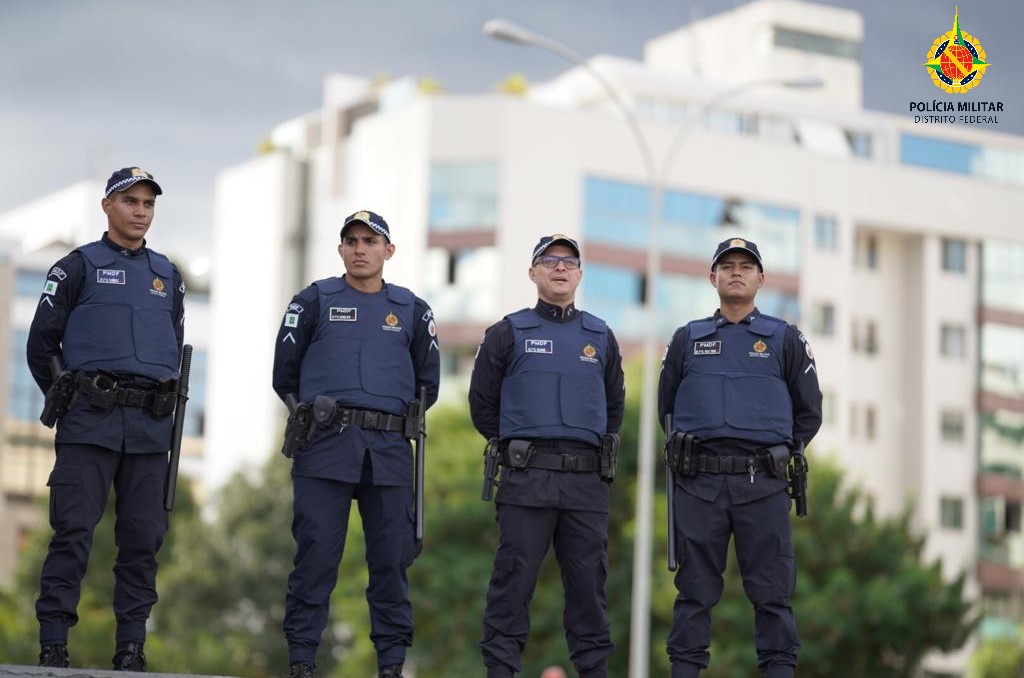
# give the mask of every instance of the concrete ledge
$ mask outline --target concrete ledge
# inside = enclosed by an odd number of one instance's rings
[[[0,664],[0,678],[19,678],[23,677],[32,678],[123,678],[127,675],[143,675],[157,677],[161,676],[181,678],[188,674],[154,673],[141,674],[133,672],[116,672],[112,670],[81,668],[70,668],[66,669],[43,667]],[[213,678],[226,678],[224,677],[209,677]]]

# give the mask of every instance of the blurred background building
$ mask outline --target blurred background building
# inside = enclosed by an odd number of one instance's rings
[[[587,64],[612,82],[636,115],[656,158],[680,140],[679,154],[665,173],[656,330],[660,343],[682,322],[711,314],[718,300],[707,280],[710,256],[719,240],[736,235],[758,242],[766,262],[767,285],[758,298],[760,310],[798,323],[816,352],[826,420],[814,446],[817,455],[832,455],[888,516],[910,504],[915,528],[928,535],[927,558],[942,557],[945,576],[968,572],[968,593],[984,613],[980,634],[1015,634],[1024,616],[1024,268],[1024,234],[1014,220],[1024,211],[1024,138],[966,126],[916,123],[910,118],[862,109],[861,16],[854,11],[788,0],[759,0],[649,40],[643,62],[598,55]],[[650,179],[628,126],[598,82],[578,66],[534,88],[510,79],[499,93],[445,95],[430,81],[407,77],[380,83],[337,73],[324,78],[321,108],[270,130],[262,154],[218,173],[209,311],[198,321],[195,294],[188,307],[189,340],[207,349],[205,412],[202,482],[215,488],[242,466],[260,462],[277,447],[285,413],[269,385],[275,335],[289,297],[313,280],[342,272],[336,247],[343,216],[359,209],[373,209],[389,220],[397,251],[385,270],[387,280],[411,287],[431,304],[439,323],[446,398],[461,399],[483,329],[506,313],[534,303],[535,291],[526,278],[530,249],[540,235],[563,232],[582,241],[585,274],[577,303],[609,321],[628,356],[638,353],[644,334]],[[23,335],[51,256],[7,255],[0,284],[14,286],[0,347],[10,355],[1,484],[22,482],[25,495],[42,493],[49,461],[31,477],[12,468],[14,427],[38,416],[37,390],[24,374]],[[962,675],[970,648],[927,660],[932,675]],[[804,92],[772,87],[768,80],[819,77],[825,86]],[[33,231],[22,214],[6,217],[24,233]],[[0,515],[9,515],[16,492],[6,491]]]

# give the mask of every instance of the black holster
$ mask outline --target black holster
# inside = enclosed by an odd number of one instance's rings
[[[484,452],[484,472],[483,485],[481,495],[481,499],[485,501],[489,501],[493,500],[494,488],[498,483],[497,477],[499,472],[501,457],[499,440],[496,436],[488,440]]]
[[[308,441],[315,423],[312,413],[312,403],[298,403],[297,399],[289,394],[290,399],[288,404],[291,411],[287,420],[281,453],[287,458],[293,458],[302,450]]]
[[[697,475],[698,469],[698,455],[700,447],[699,441],[692,434],[676,431],[667,439],[665,448],[666,464],[678,477],[692,477]]]
[[[76,393],[75,386],[75,373],[70,372],[60,369],[54,378],[44,397],[44,406],[40,418],[41,423],[50,428],[54,426],[57,420],[66,414]]]
[[[614,433],[606,433],[602,438],[602,442],[600,456],[600,477],[606,482],[611,483],[614,479],[616,471],[617,459],[621,443],[620,435]]]

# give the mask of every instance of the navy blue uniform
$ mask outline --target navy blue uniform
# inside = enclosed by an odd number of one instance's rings
[[[406,571],[420,549],[414,538],[411,445],[401,432],[369,429],[356,425],[315,428],[308,443],[293,459],[294,520],[291,528],[298,548],[288,583],[284,629],[289,648],[289,662],[313,663],[328,618],[330,594],[335,585],[345,543],[352,499],[357,499],[365,533],[369,579],[367,598],[370,608],[371,634],[380,667],[402,663],[413,636],[413,620]],[[403,416],[422,385],[426,387],[428,406],[436,400],[439,383],[439,352],[432,312],[428,305],[407,289],[386,283],[380,292],[365,293],[350,287],[344,277],[319,280],[296,295],[288,306],[277,339],[272,386],[282,399],[289,393],[298,394],[302,402],[311,402],[318,396],[326,396],[347,407]]]
[[[796,572],[791,541],[790,502],[784,479],[769,477],[763,469],[748,473],[699,473],[694,477],[676,477],[675,510],[679,568],[675,580],[679,592],[667,648],[673,663],[673,678],[695,677],[708,664],[711,635],[711,609],[721,597],[728,542],[733,533],[745,591],[755,609],[755,641],[760,669],[765,676],[791,676],[800,644],[789,599],[795,588]],[[772,444],[808,445],[821,425],[821,398],[813,355],[803,335],[793,326],[755,310],[739,323],[732,323],[717,312],[713,317],[692,322],[676,331],[667,349],[659,387],[660,418],[673,412],[673,430],[694,434],[701,442],[700,454],[711,457],[755,458]]]
[[[50,476],[50,520],[54,533],[42,570],[40,596],[36,605],[41,644],[67,644],[68,628],[76,623],[81,581],[86,571],[94,526],[100,521],[112,483],[117,494],[115,536],[118,547],[113,605],[117,623],[116,642],[144,642],[146,621],[156,599],[156,556],[167,530],[167,518],[162,502],[171,434],[172,416],[155,417],[148,409],[115,405],[104,411],[91,406],[88,396],[79,393],[68,411],[57,423],[55,466]],[[178,270],[163,256],[143,246],[134,252],[117,246],[105,233],[102,240],[78,248],[51,267],[30,330],[27,345],[28,366],[43,392],[51,386],[50,356],[60,356],[66,369],[87,374],[100,371],[117,374],[119,386],[142,389],[154,388],[160,381],[177,377],[183,337],[184,284]]]
[[[607,546],[609,487],[596,472],[553,471],[539,468],[513,469],[505,468],[496,498],[500,542],[488,591],[481,648],[486,666],[495,676],[521,670],[520,656],[529,633],[529,606],[542,560],[553,543],[561,569],[566,603],[564,620],[571,659],[582,676],[605,676],[607,658],[613,651],[606,611]],[[620,352],[612,331],[600,319],[569,306],[565,310],[538,300],[537,307],[512,314],[488,329],[478,351],[471,381],[469,400],[474,427],[486,438],[531,440],[542,453],[596,456],[604,433],[617,433],[622,423],[624,394]]]

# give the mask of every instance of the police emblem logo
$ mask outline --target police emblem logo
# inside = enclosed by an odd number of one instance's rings
[[[924,64],[934,84],[948,93],[962,94],[975,87],[979,84],[989,64],[986,60],[986,54],[977,38],[961,29],[957,7],[955,11],[953,30],[945,33],[936,38],[927,54],[928,61]]]
[[[753,350],[749,353],[749,357],[766,358],[770,356],[767,345],[762,339],[758,339],[752,346]]]
[[[599,362],[597,358],[598,352],[596,348],[591,343],[587,343],[581,350],[580,361],[591,363],[597,363]]]
[[[147,179],[152,179],[152,175],[148,172],[140,168],[131,168],[131,173],[132,177],[141,177]]]
[[[553,354],[553,340],[547,339],[525,339],[524,352],[530,354]]]
[[[364,211],[360,211],[353,215],[352,219],[355,220],[367,222],[370,220],[370,216],[368,212]]]
[[[150,293],[156,296],[165,297],[167,296],[165,290],[165,283],[158,277],[153,279],[151,286]]]
[[[382,330],[395,332],[403,330],[399,325],[399,319],[393,312],[389,312],[385,317],[384,322],[385,324],[381,326]]]
[[[351,307],[329,307],[329,322],[357,322],[357,308]]]
[[[747,248],[747,242],[740,238],[734,238],[729,243],[730,247],[736,247]]]

